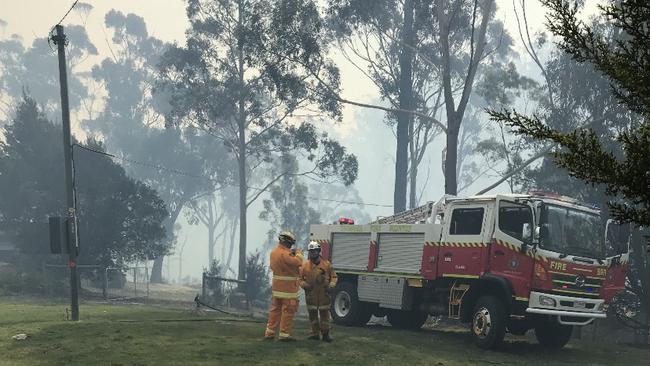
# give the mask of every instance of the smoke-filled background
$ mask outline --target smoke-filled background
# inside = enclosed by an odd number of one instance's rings
[[[301,246],[306,244],[309,223],[328,223],[344,215],[361,223],[439,199],[444,194],[472,195],[523,166],[491,191],[514,192],[547,188],[597,203],[605,200],[554,166],[551,159],[540,154],[544,147],[512,135],[505,127],[489,121],[484,108],[508,107],[549,117],[560,128],[597,124],[593,117],[616,106],[603,79],[587,65],[579,65],[557,48],[544,26],[545,9],[536,1],[451,1],[446,5],[447,27],[441,27],[433,1],[251,1],[241,10],[234,1],[120,1],[78,3],[64,22],[69,43],[68,60],[73,132],[79,145],[74,148],[82,262],[113,268],[147,262],[154,281],[197,283],[204,268],[216,259],[224,276],[238,277],[241,244],[248,254],[260,251],[265,256],[279,230],[293,229]],[[44,223],[63,208],[63,183],[60,140],[60,110],[56,54],[46,37],[69,0],[3,2],[0,17],[0,115],[4,135],[0,216],[4,251],[36,261],[35,268],[53,261],[42,238],[29,238],[29,224]],[[581,14],[587,22],[597,23],[595,2],[588,2]],[[442,34],[448,32],[450,67],[445,69]],[[249,35],[243,48],[237,50],[237,26]],[[241,239],[241,202],[246,206],[246,237]],[[456,134],[456,146],[448,146],[448,136]],[[238,12],[251,18],[238,25]],[[450,78],[450,94],[446,93],[444,79]],[[245,177],[245,192],[240,191],[242,171]],[[398,110],[416,110],[417,114],[402,113]],[[240,145],[242,132],[247,145]]]

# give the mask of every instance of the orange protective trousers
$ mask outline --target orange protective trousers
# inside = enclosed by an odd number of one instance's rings
[[[273,338],[276,333],[276,329],[280,326],[280,331],[278,336],[280,339],[291,337],[291,333],[294,325],[294,316],[298,309],[298,299],[291,299],[272,297],[271,306],[269,313],[268,323],[265,334],[265,338]]]
[[[316,336],[322,333],[324,334],[330,330],[330,315],[329,308],[322,309],[317,310],[310,310],[308,311],[311,328],[310,336]],[[318,319],[320,314],[320,320]]]

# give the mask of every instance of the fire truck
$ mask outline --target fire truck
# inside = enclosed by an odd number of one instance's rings
[[[339,281],[332,294],[331,314],[336,323],[346,325],[365,325],[373,315],[386,318],[393,327],[417,329],[424,324],[429,315],[449,317],[470,325],[472,337],[479,347],[488,349],[496,347],[503,341],[506,332],[521,336],[532,328],[540,345],[561,349],[569,340],[574,326],[588,325],[595,319],[605,318],[608,304],[615,295],[624,289],[628,247],[607,250],[604,226],[598,209],[564,196],[532,192],[528,194],[481,195],[467,198],[445,197],[439,201],[364,225],[355,225],[351,219],[343,219],[333,225],[311,225],[310,237],[321,244],[323,256],[331,261],[339,276]]]

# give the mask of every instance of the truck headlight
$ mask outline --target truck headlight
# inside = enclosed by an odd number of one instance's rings
[[[598,312],[606,312],[608,308],[608,306],[607,304],[603,302],[604,303],[599,304],[598,308],[597,309]]]
[[[548,296],[541,295],[539,298],[539,301],[540,305],[552,307],[556,307],[556,300]]]

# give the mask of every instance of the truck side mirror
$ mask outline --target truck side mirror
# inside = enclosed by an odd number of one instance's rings
[[[530,223],[524,223],[522,226],[522,231],[521,238],[522,236],[522,241],[526,242],[530,242],[532,239],[532,228]]]
[[[532,243],[532,225],[529,223],[523,223],[522,228],[521,239],[522,237],[522,244],[521,251],[525,253],[528,249],[529,245],[533,244]]]
[[[607,256],[612,256],[627,253],[629,249],[631,233],[631,224],[625,224],[619,223],[612,219],[608,219],[606,224],[605,239],[607,250],[611,252]]]

